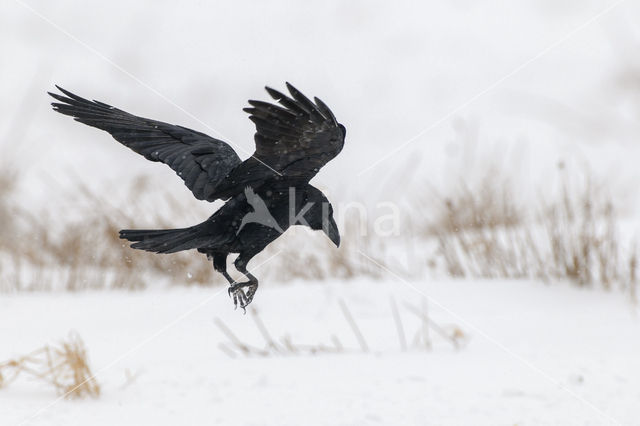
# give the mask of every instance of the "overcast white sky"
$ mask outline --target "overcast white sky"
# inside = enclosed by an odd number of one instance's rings
[[[170,170],[137,157],[104,134],[51,112],[45,92],[56,83],[86,97],[101,100],[133,113],[191,127],[232,142],[242,158],[253,152],[253,126],[241,109],[249,98],[266,99],[265,84],[281,89],[288,80],[305,93],[325,100],[348,129],[345,150],[313,180],[317,185],[356,191],[376,181],[376,189],[390,195],[412,180],[425,179],[437,188],[458,175],[474,176],[492,162],[526,180],[536,181],[551,170],[559,159],[584,164],[623,183],[635,176],[640,153],[638,146],[640,103],[640,29],[634,17],[640,16],[640,3],[629,1],[529,1],[353,2],[235,1],[223,2],[115,1],[105,2],[6,0],[0,6],[0,49],[3,57],[0,72],[0,154],[9,164],[19,164],[32,183],[29,191],[43,192],[37,181],[51,177],[62,180],[72,171],[97,184],[145,173],[157,174],[160,184],[182,186]],[[368,168],[417,135],[422,135],[373,169]]]

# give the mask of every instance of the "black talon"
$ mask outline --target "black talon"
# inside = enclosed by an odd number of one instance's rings
[[[237,309],[238,305],[243,309],[243,314],[246,314],[246,307],[252,302],[258,286],[258,281],[251,273],[247,271],[243,262],[237,262],[238,270],[244,274],[249,280],[244,282],[238,282],[234,281],[224,268],[223,270],[224,265],[218,265],[217,269],[220,271],[230,284],[229,288],[227,290],[229,296],[233,298],[234,306],[234,310]],[[215,259],[214,260],[214,267],[216,266]]]

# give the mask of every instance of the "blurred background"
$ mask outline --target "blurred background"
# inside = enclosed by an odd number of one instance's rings
[[[326,286],[325,303],[334,299],[348,281],[357,301],[369,285],[382,285],[385,310],[394,279],[424,285],[445,283],[444,297],[471,293],[481,303],[507,299],[513,312],[499,314],[508,319],[538,291],[592,291],[591,296],[564,294],[557,310],[586,296],[585,309],[595,312],[585,323],[609,316],[598,303],[613,294],[622,304],[612,310],[637,312],[636,269],[639,208],[637,193],[640,153],[640,4],[631,1],[563,0],[409,2],[329,1],[315,4],[289,1],[102,2],[9,0],[0,5],[0,282],[0,288],[16,313],[27,309],[9,295],[44,291],[101,289],[158,290],[185,285],[209,286],[223,283],[202,256],[188,252],[164,257],[134,252],[117,239],[119,228],[182,227],[204,220],[219,206],[196,201],[169,167],[147,161],[101,132],[52,112],[48,92],[59,86],[141,116],[190,127],[231,143],[243,160],[254,151],[254,127],[242,110],[248,99],[268,100],[264,85],[283,90],[287,80],[307,95],[321,98],[347,128],[346,148],[311,182],[328,194],[335,208],[344,244],[336,251],[323,236],[294,228],[253,261],[262,264],[259,276],[278,293],[293,288],[292,305],[298,286]],[[610,322],[599,337],[582,336],[593,343],[621,327],[633,336],[638,324]],[[16,347],[28,349],[51,335],[16,333]],[[360,313],[371,321],[376,304],[363,296]],[[613,403],[610,397],[597,395],[599,381],[589,395],[599,407]],[[611,361],[606,347],[589,365]],[[637,348],[621,345],[620,357],[629,359]],[[550,348],[549,336],[541,334],[538,347]],[[616,413],[624,419],[625,403],[617,399]],[[439,394],[471,402],[474,395]],[[472,334],[459,320],[452,320],[460,333]],[[533,402],[521,412],[540,413]],[[547,359],[544,368],[564,371]],[[506,412],[505,422],[522,421]],[[494,287],[507,280],[509,290]],[[327,311],[317,311],[315,319],[326,317]],[[568,336],[575,332],[575,323],[565,330]],[[481,365],[481,355],[467,365]],[[274,293],[263,296],[276,304]],[[398,330],[389,315],[390,330]],[[572,404],[565,412],[578,413]],[[489,409],[487,423],[495,419]]]
[[[145,162],[95,130],[73,125],[50,111],[46,94],[56,83],[89,98],[102,100],[137,114],[192,127],[233,142],[244,157],[253,151],[253,126],[241,109],[248,99],[267,99],[263,85],[283,89],[285,80],[326,101],[348,128],[348,142],[339,160],[330,163],[318,178],[318,184],[369,188],[358,197],[390,197],[398,194],[395,178],[426,181],[439,188],[459,175],[470,176],[490,161],[534,185],[560,160],[583,165],[624,182],[634,171],[639,108],[637,51],[640,36],[634,20],[637,5],[627,1],[608,11],[606,1],[527,1],[506,5],[502,2],[431,2],[419,7],[410,2],[326,2],[319,8],[293,2],[236,3],[192,2],[177,8],[172,2],[117,2],[87,6],[74,2],[6,2],[2,7],[2,89],[2,148],[6,166],[19,165],[29,183],[48,179],[63,180],[74,172],[87,182],[120,181],[138,173],[159,174],[158,182],[181,188],[163,167]],[[32,185],[22,195],[35,197],[42,185]],[[370,182],[384,182],[372,192]],[[414,140],[394,155],[395,150],[409,140]]]
[[[634,190],[637,174],[640,95],[638,51],[640,32],[634,20],[635,3],[532,1],[506,5],[502,2],[392,3],[327,2],[318,8],[295,2],[233,3],[192,2],[178,8],[171,2],[117,2],[87,6],[76,2],[25,2],[18,0],[3,5],[1,46],[5,59],[0,71],[4,100],[0,105],[0,147],[6,211],[17,208],[42,225],[44,216],[58,224],[28,235],[36,244],[63,229],[63,236],[76,229],[77,237],[66,245],[78,246],[83,225],[109,222],[107,237],[120,227],[180,227],[205,219],[214,209],[196,201],[169,168],[143,160],[97,130],[75,124],[51,111],[47,94],[57,84],[86,97],[106,102],[132,113],[194,128],[231,142],[243,159],[253,152],[253,126],[241,109],[248,99],[267,99],[264,84],[281,89],[288,80],[308,95],[323,98],[349,130],[344,151],[313,182],[331,196],[344,233],[356,220],[370,225],[390,214],[387,226],[403,245],[417,235],[416,228],[443,229],[453,201],[455,213],[469,216],[469,202],[496,206],[491,197],[509,198],[508,215],[527,212],[536,215],[571,179],[574,193],[598,185],[603,205],[612,202],[621,221],[631,222],[639,215]],[[431,254],[406,260],[417,273],[439,261]],[[120,250],[115,262],[134,253]],[[216,280],[203,270],[199,281]],[[517,221],[485,217],[480,222]],[[347,243],[364,244],[362,238],[347,238]],[[470,216],[489,214],[484,206]],[[396,245],[387,237],[381,245]],[[624,234],[635,234],[628,224]],[[381,261],[390,255],[377,253]]]

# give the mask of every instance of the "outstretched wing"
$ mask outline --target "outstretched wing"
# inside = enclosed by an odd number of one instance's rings
[[[281,105],[253,100],[248,101],[252,107],[243,109],[250,114],[249,119],[254,122],[257,130],[255,136],[256,150],[255,157],[285,176],[300,178],[308,182],[326,163],[338,155],[344,145],[345,127],[338,123],[333,113],[320,99],[314,98],[314,103],[290,84],[286,82],[291,98],[266,86],[267,93]]]
[[[72,117],[77,121],[108,132],[118,141],[149,160],[166,164],[174,170],[198,199],[212,201],[217,200],[216,187],[241,161],[235,151],[226,143],[190,129],[136,116],[101,102],[87,100],[56,86],[65,96],[49,93],[57,102],[52,103],[54,110]]]

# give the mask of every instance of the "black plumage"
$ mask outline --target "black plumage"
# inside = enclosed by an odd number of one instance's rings
[[[52,103],[54,110],[73,117],[77,121],[107,131],[118,141],[150,160],[166,164],[178,174],[197,199],[211,201],[221,199],[227,202],[207,220],[190,228],[162,230],[122,230],[119,237],[134,242],[130,247],[158,253],[171,253],[195,248],[213,261],[214,268],[225,276],[230,284],[229,293],[234,297],[234,304],[245,308],[252,300],[259,282],[247,269],[248,262],[292,225],[305,225],[315,230],[323,230],[337,247],[341,240],[333,216],[332,206],[322,192],[308,183],[322,167],[342,150],[346,131],[326,105],[316,97],[313,102],[287,82],[290,97],[268,87],[267,91],[280,105],[250,99],[250,107],[244,109],[256,126],[256,152],[243,162],[227,143],[190,129],[136,116],[101,102],[87,100],[57,86],[62,94],[49,93],[57,102]],[[231,253],[239,253],[233,265],[248,278],[247,282],[235,282],[226,271],[226,258]]]

